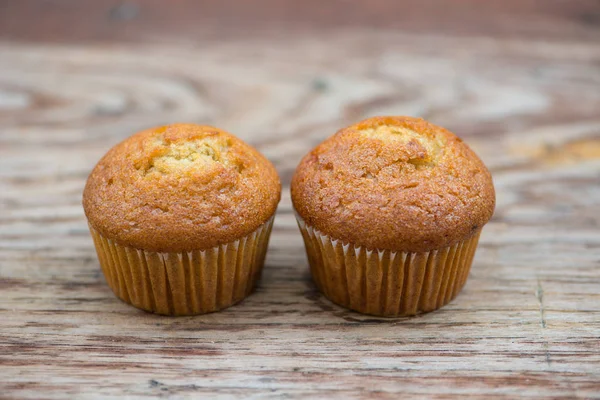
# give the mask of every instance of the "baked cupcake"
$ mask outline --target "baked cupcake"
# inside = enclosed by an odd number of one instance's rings
[[[83,195],[83,204],[100,263],[109,286],[120,299],[143,310],[168,315],[187,315],[207,313],[225,308],[245,298],[252,290],[261,273],[274,216],[280,197],[280,183],[274,166],[255,149],[232,135],[214,127],[185,124],[173,124],[140,132],[113,147],[98,163],[88,178]]]
[[[303,158],[296,171],[291,184],[292,200],[304,240],[313,279],[320,290],[335,303],[363,313],[380,316],[406,316],[434,310],[446,304],[456,296],[466,282],[482,228],[492,216],[495,205],[495,193],[490,173],[473,151],[454,134],[422,119],[407,117],[378,117],[366,120],[342,130],[319,145]]]

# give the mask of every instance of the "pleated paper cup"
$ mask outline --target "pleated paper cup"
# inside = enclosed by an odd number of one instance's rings
[[[208,313],[229,307],[247,297],[252,291],[261,274],[273,222],[273,217],[252,233],[235,241],[204,250],[166,253],[145,251],[120,245],[102,235],[90,226],[91,231],[100,263],[107,282],[117,297],[125,302],[143,310],[165,315],[191,315]]]
[[[313,279],[320,291],[333,302],[339,305],[365,314],[390,317],[409,316],[435,310],[445,305],[455,298],[466,282],[482,229],[477,230],[467,239],[451,246],[427,252],[400,252],[388,250],[372,250],[333,239],[308,225],[297,215],[298,224],[303,236]]]

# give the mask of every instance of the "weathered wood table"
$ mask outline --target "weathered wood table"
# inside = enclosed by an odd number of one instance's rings
[[[493,397],[600,397],[600,6],[597,1],[511,1],[497,2],[424,0],[407,4],[394,1],[211,1],[0,1],[0,398],[196,397],[311,398]],[[493,172],[498,195],[497,213],[484,232],[468,284],[456,300],[440,311],[408,319],[378,319],[343,310],[322,297],[311,283],[300,235],[294,222],[289,195],[289,180],[301,156],[340,127],[378,113],[419,115],[453,130],[471,144]],[[102,277],[80,203],[84,181],[98,158],[114,144],[142,128],[179,121],[215,124],[254,144],[276,164],[285,185],[262,281],[254,295],[226,311],[198,317],[170,318],[143,313],[117,300]]]

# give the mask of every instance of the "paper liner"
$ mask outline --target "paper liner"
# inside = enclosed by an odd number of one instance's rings
[[[205,250],[167,253],[151,252],[122,246],[104,237],[90,226],[99,260],[107,282],[117,297],[138,308],[155,313],[167,315],[190,315],[208,313],[228,307],[240,301],[250,294],[260,276],[265,257],[274,217],[272,217],[251,234],[235,241]]]
[[[306,224],[300,217],[296,216],[303,236],[313,279],[321,292],[333,302],[344,307],[366,314],[392,317],[413,315],[438,309],[451,301],[461,290],[467,279],[478,242],[481,230],[475,231],[471,237],[452,246],[431,251],[418,253],[386,250],[372,250],[333,239]]]

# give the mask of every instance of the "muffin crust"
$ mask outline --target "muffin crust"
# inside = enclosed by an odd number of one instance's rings
[[[231,242],[253,232],[274,214],[280,198],[281,186],[274,166],[254,148],[228,133],[214,127],[189,124],[172,124],[143,131],[125,140],[114,147],[101,159],[89,176],[83,195],[83,206],[90,225],[106,237],[122,245],[150,251],[169,252],[200,250]]]
[[[445,129],[418,118],[406,117],[375,117],[343,129],[319,145],[303,158],[296,170],[291,186],[292,202],[297,213],[309,225],[334,239],[371,249],[413,252],[424,252],[449,246],[468,238],[480,229],[492,216],[495,205],[495,194],[491,174],[474,152],[460,139]]]

